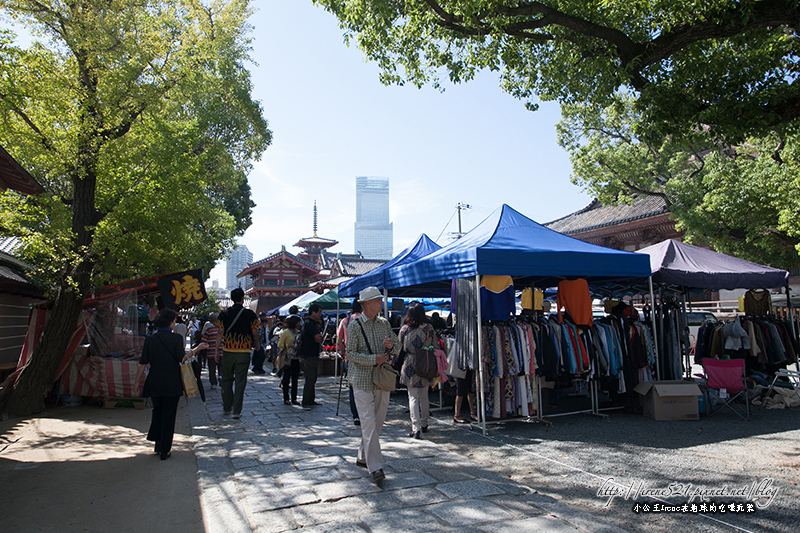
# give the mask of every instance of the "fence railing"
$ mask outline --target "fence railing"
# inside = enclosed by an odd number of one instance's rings
[[[731,318],[737,316],[744,316],[743,312],[739,311],[739,301],[738,300],[723,300],[717,301],[691,302],[691,311],[698,312],[711,312],[720,319]],[[773,299],[773,313],[780,318],[789,318],[789,310],[785,303],[780,301],[776,302]],[[792,314],[795,319],[800,319],[800,307],[792,307]],[[687,304],[687,310],[689,309]]]

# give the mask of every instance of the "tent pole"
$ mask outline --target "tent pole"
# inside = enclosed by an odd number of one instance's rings
[[[384,287],[383,291],[384,307],[384,315],[387,320],[389,320],[389,310],[388,293],[388,289]]]
[[[681,322],[681,338],[683,342],[684,352],[686,362],[685,373],[687,379],[691,379],[691,366],[688,328],[686,304],[686,296],[687,290],[684,286],[681,296],[682,309]]]
[[[652,311],[652,327],[654,340],[655,362],[655,370],[656,380],[660,379],[659,378],[659,369],[658,371],[659,364],[659,360],[658,337],[656,325],[656,307],[654,297],[654,292],[652,280],[652,276],[648,280],[649,286],[650,300]]]
[[[795,340],[797,339],[797,335],[793,310],[791,300],[791,289],[787,278],[785,289],[786,287],[787,303],[787,307],[791,328],[792,335]],[[796,361],[795,366],[797,371],[800,371],[800,361]]]
[[[337,288],[337,303],[335,327],[336,344],[338,345],[339,343],[338,335],[340,319],[340,300],[338,294],[338,285]],[[339,364],[340,354],[338,354],[338,350],[336,350],[337,355],[334,360],[334,377],[337,377],[339,374]]]
[[[659,326],[660,341],[665,343],[664,345],[659,347],[664,349],[664,354],[662,354],[665,360],[665,365],[669,365],[667,358],[670,356],[668,348],[666,345],[665,324],[664,316],[665,307],[663,297],[663,285],[659,283],[659,307],[660,309],[658,322]],[[661,379],[660,368],[659,369],[659,379]]]
[[[487,435],[485,413],[483,368],[480,351],[482,346],[482,322],[481,309],[480,274],[476,274],[476,297],[477,307],[476,311],[477,327],[477,357],[479,386],[477,387],[478,395],[478,400],[480,408],[476,409],[482,428],[483,437]]]

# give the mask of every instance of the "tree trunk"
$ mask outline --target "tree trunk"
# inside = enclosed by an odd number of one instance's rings
[[[25,417],[41,412],[45,407],[45,397],[52,388],[55,374],[66,350],[70,339],[75,330],[82,308],[83,298],[76,298],[75,293],[63,292],[55,299],[55,304],[45,325],[41,340],[36,347],[28,364],[19,375],[13,388],[6,397],[5,405],[0,406],[4,417]]]
[[[43,331],[41,340],[35,349],[28,364],[19,376],[13,388],[0,398],[0,412],[4,418],[29,416],[44,410],[46,395],[52,388],[56,372],[66,350],[81,313],[84,300],[91,288],[91,279],[94,263],[86,253],[91,247],[94,235],[96,179],[93,152],[88,148],[79,159],[88,163],[77,168],[79,174],[73,177],[74,186],[72,228],[74,236],[73,251],[82,257],[63,282]]]

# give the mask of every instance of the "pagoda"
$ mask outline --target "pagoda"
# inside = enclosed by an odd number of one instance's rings
[[[313,236],[301,239],[293,245],[304,250],[296,255],[298,257],[309,263],[316,265],[318,269],[322,269],[323,265],[323,254],[325,250],[339,243],[335,240],[322,238],[317,235],[318,224],[317,217],[317,206],[315,200],[313,210]]]

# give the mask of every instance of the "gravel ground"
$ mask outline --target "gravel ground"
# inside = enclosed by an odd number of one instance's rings
[[[552,418],[552,424],[509,422],[489,425],[487,437],[476,426],[472,429],[452,423],[452,408],[432,413],[431,430],[423,436],[463,455],[465,459],[529,486],[538,492],[560,499],[631,532],[674,531],[760,531],[797,532],[800,501],[800,409],[770,410],[754,408],[750,421],[743,421],[734,414],[723,412],[691,422],[657,422],[638,415],[610,412],[608,418],[580,415]],[[763,507],[750,514],[714,513],[634,513],[634,503],[684,504],[689,500],[686,496],[639,496],[636,500],[618,496],[611,502],[597,494],[601,487],[614,487],[613,483],[649,489],[684,490],[688,486],[713,490],[726,487],[730,490],[762,484],[776,492],[772,498],[762,497],[755,502]],[[405,391],[393,393],[387,423],[410,426]],[[330,377],[320,379],[318,387],[335,398],[337,382]],[[753,498],[729,496],[709,499],[715,502],[749,503]],[[339,414],[350,417],[345,388]],[[438,401],[438,392],[430,398]],[[452,398],[444,402],[452,405]]]

